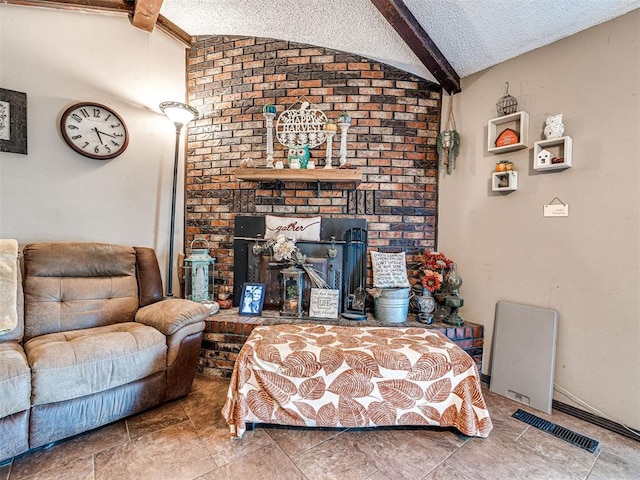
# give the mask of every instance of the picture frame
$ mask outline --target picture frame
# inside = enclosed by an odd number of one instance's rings
[[[25,93],[0,88],[0,152],[4,152],[22,154],[27,154],[27,97]]]
[[[262,283],[250,283],[244,282],[242,289],[238,313],[243,316],[258,316],[262,313],[266,290],[266,284]]]
[[[335,289],[317,288],[311,288],[309,310],[309,317],[313,318],[334,319],[338,318],[340,301],[339,290]]]

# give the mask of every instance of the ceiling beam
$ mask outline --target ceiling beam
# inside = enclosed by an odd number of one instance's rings
[[[0,0],[0,3],[37,7],[51,8],[63,10],[115,14],[126,15],[133,19],[135,16],[135,10],[133,0]],[[191,46],[191,36],[174,24],[158,14],[156,17],[158,27],[167,34],[183,43],[187,46]],[[158,3],[157,10],[159,12],[162,0],[138,0],[136,3],[136,8],[138,3]],[[154,27],[146,31],[150,32]]]
[[[133,11],[131,4],[125,0],[2,0],[3,3],[18,5],[51,8],[66,10],[89,12],[111,13],[122,14],[129,14]]]
[[[133,14],[132,23],[135,27],[139,28],[148,32],[152,32],[156,24],[162,4],[163,0],[135,0],[135,5]]]
[[[459,76],[407,7],[402,0],[371,0],[376,7],[396,31],[445,90],[452,95],[461,91],[460,80]]]
[[[158,28],[175,39],[183,43],[186,47],[192,47],[193,39],[190,35],[175,24],[162,15],[158,15],[157,24]]]

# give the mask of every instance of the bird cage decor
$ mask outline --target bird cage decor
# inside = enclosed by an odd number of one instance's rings
[[[185,290],[186,298],[198,302],[209,302],[213,297],[214,264],[215,259],[210,256],[209,251],[209,243],[204,239],[194,239],[191,243],[191,255],[184,260],[185,280]],[[201,242],[206,243],[207,248],[193,248],[195,242]]]
[[[509,115],[516,112],[518,103],[516,99],[512,96],[508,94],[509,83],[505,81],[505,95],[496,101],[497,112],[499,116]]]

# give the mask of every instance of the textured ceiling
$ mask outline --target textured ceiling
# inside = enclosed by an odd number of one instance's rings
[[[164,0],[160,13],[191,35],[239,35],[258,36],[295,41],[354,53],[392,65],[432,81],[435,79],[369,0]],[[461,78],[621,15],[640,7],[640,0],[403,0],[406,5]]]

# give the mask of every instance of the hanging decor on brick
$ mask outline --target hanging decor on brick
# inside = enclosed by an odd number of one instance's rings
[[[301,146],[308,145],[310,149],[321,145],[326,139],[324,127],[327,122],[327,118],[324,112],[308,101],[303,97],[282,113],[279,117],[276,124],[276,139],[283,145],[288,147],[295,146]]]
[[[445,126],[445,130],[440,133],[437,138],[436,144],[439,160],[440,169],[446,167],[447,174],[451,174],[455,168],[456,163],[456,159],[459,153],[460,137],[456,129],[455,119],[453,113],[453,96],[450,97],[448,116]]]

